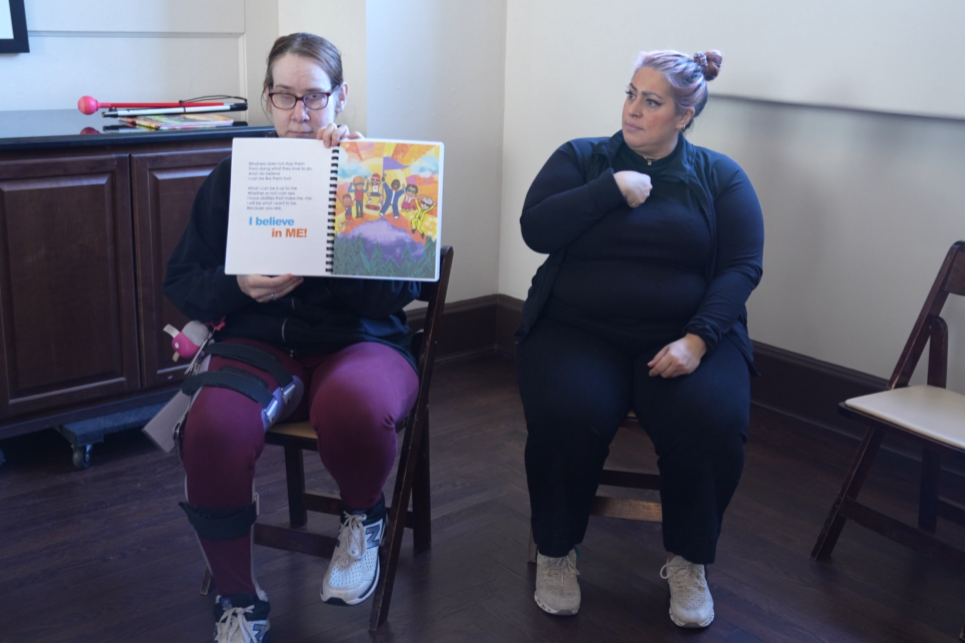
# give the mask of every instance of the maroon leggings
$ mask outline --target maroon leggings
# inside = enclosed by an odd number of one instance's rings
[[[368,342],[354,344],[334,354],[297,359],[267,344],[249,340],[227,340],[261,348],[275,355],[286,369],[305,383],[306,392],[298,408],[286,421],[309,420],[317,433],[320,458],[338,485],[344,504],[353,509],[366,509],[378,503],[395,458],[397,446],[396,429],[415,403],[419,378],[409,363],[395,350],[383,344]],[[261,405],[240,393],[225,388],[205,387],[199,392],[191,408],[184,432],[182,456],[187,478],[186,487],[189,505],[204,509],[223,512],[251,505],[255,463],[263,450],[265,433],[261,419]],[[228,541],[198,538],[221,595],[244,593],[256,594],[257,586],[252,569],[252,540],[250,535]],[[250,372],[265,380],[273,390],[278,383],[265,372],[241,362],[213,356],[209,369],[213,371],[225,365]]]

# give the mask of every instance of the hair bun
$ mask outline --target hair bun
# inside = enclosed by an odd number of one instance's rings
[[[722,56],[720,52],[716,50],[710,50],[705,52],[698,52],[693,55],[693,60],[701,70],[706,81],[713,81],[719,74],[722,61]]]

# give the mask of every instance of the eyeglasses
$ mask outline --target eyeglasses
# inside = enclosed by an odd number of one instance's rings
[[[302,96],[298,96],[286,93],[269,93],[268,95],[271,102],[274,107],[279,109],[288,110],[293,109],[299,101],[302,101],[305,107],[310,110],[319,110],[323,109],[327,106],[329,99],[333,92],[322,92],[309,94]]]

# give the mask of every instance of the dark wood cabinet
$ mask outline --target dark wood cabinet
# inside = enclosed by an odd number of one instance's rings
[[[82,158],[0,162],[0,338],[1,418],[140,389],[135,302],[129,159],[121,155],[105,155]]]
[[[181,380],[185,362],[173,362],[169,336],[162,331],[166,323],[181,328],[188,321],[163,295],[161,289],[165,265],[188,221],[195,194],[203,181],[219,162],[230,154],[230,149],[132,155],[132,173],[134,189],[134,221],[137,250],[137,280],[141,365],[141,376],[146,387],[162,386]]]
[[[167,261],[187,223],[196,192],[206,177],[229,153],[233,136],[264,136],[267,128],[232,128],[230,132],[195,135],[104,137],[95,144],[79,135],[11,148],[0,135],[0,438],[160,401],[169,397],[182,377],[185,364],[173,362],[169,336],[162,330],[167,323],[180,328],[187,321],[164,297],[161,288]]]

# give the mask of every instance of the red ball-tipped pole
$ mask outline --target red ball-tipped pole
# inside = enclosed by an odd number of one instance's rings
[[[171,108],[184,107],[219,106],[225,104],[222,102],[152,102],[130,103],[116,103],[100,102],[90,96],[84,96],[78,100],[77,106],[80,112],[89,115],[94,114],[98,109],[117,108]]]

